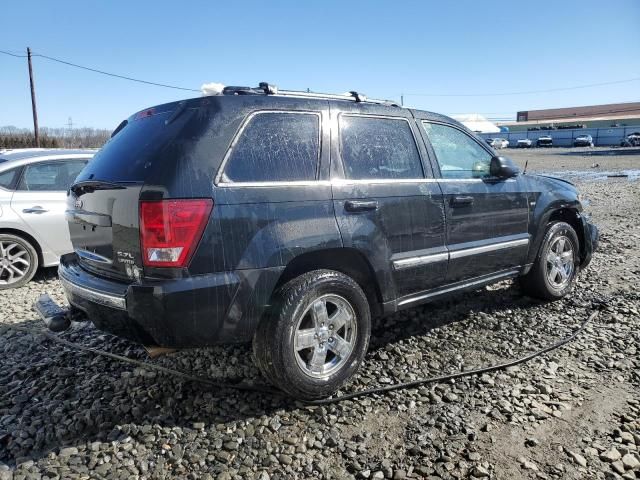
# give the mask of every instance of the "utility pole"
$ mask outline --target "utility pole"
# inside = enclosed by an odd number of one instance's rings
[[[68,117],[68,121],[67,126],[68,127],[67,131],[65,135],[65,147],[69,147],[71,146],[71,142],[73,125],[74,125],[71,117]]]
[[[36,148],[40,146],[37,113],[34,81],[33,77],[32,60],[32,56],[30,48],[28,46],[27,50],[28,64],[30,83],[31,94],[32,108],[34,128],[35,144]]]

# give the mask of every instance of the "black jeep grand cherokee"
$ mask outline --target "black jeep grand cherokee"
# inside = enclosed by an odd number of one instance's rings
[[[200,347],[219,343],[253,341],[256,362],[269,380],[293,396],[308,400],[329,395],[350,378],[362,363],[369,341],[371,317],[409,308],[450,293],[472,289],[517,276],[526,294],[554,300],[568,293],[578,270],[588,264],[598,239],[597,229],[585,219],[577,190],[566,181],[518,172],[517,168],[458,122],[438,114],[402,108],[387,102],[370,101],[355,92],[348,96],[280,92],[265,83],[260,88],[227,87],[223,94],[153,107],[133,115],[116,129],[112,138],[82,172],[69,192],[67,217],[75,252],[63,257],[58,271],[72,309],[81,309],[99,329],[142,343],[174,347]]]

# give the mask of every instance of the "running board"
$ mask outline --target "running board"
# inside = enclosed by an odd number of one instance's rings
[[[450,293],[479,288],[499,281],[518,276],[521,269],[505,271],[500,273],[473,279],[446,287],[441,288],[437,290],[400,299],[397,303],[397,308],[405,308],[415,304],[422,303]]]

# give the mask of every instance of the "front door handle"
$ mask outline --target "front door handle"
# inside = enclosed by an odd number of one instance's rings
[[[23,213],[32,213],[39,214],[47,212],[48,210],[43,208],[39,206],[34,206],[34,207],[23,209]]]
[[[467,206],[473,204],[473,197],[469,196],[454,196],[451,201],[451,205],[454,207],[463,206]]]
[[[345,210],[349,212],[358,213],[356,212],[372,211],[378,208],[378,201],[365,201],[349,200],[345,202]]]

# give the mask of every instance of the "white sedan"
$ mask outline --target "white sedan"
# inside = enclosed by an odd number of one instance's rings
[[[72,251],[65,214],[67,189],[94,154],[94,150],[35,149],[0,153],[0,290],[22,286],[32,278],[39,266],[48,267],[57,265],[61,255]]]
[[[495,138],[492,143],[492,147],[495,149],[501,149],[506,148],[509,146],[509,142],[507,139],[501,138]]]

